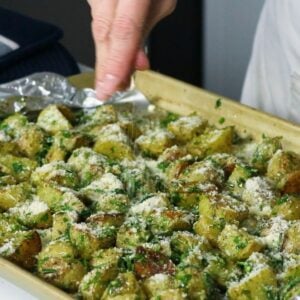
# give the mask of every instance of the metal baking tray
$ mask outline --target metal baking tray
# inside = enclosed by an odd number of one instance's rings
[[[145,71],[135,73],[135,79],[136,87],[154,104],[169,111],[183,115],[195,112],[203,116],[211,122],[216,124],[221,117],[225,122],[224,124],[237,126],[238,131],[249,133],[255,138],[259,138],[264,134],[270,136],[282,136],[282,142],[285,149],[299,152],[300,148],[300,126],[289,122],[246,106],[242,105],[237,102],[171,78],[151,71]],[[72,299],[72,297],[55,287],[43,281],[35,276],[15,265],[5,260],[0,258],[0,276],[39,299],[48,300],[63,300]],[[93,87],[94,73],[85,73],[70,78],[70,82],[77,87]],[[216,102],[218,99],[221,104],[216,107]]]

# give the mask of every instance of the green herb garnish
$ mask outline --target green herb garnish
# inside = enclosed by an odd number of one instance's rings
[[[222,105],[222,101],[220,98],[216,100],[215,105],[215,109],[219,109]]]
[[[161,127],[166,128],[168,125],[170,123],[177,120],[179,117],[178,115],[173,113],[169,112],[165,118],[160,121],[160,123]]]
[[[236,249],[240,249],[240,250],[245,248],[247,245],[248,244],[247,241],[243,240],[241,237],[237,236],[233,238],[233,240],[236,246]]]
[[[221,117],[218,122],[220,123],[218,124],[225,124],[223,123],[227,120],[223,117]]]
[[[25,169],[23,164],[19,162],[13,162],[12,165],[13,172],[17,174],[21,173]]]

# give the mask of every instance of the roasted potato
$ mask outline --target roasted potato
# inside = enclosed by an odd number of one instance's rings
[[[233,130],[232,126],[220,129],[213,129],[205,131],[202,135],[194,137],[187,145],[187,149],[189,153],[196,156],[200,158],[216,153],[230,153],[232,150]]]
[[[171,289],[173,289],[176,287],[176,283],[174,277],[167,274],[159,273],[158,273],[146,279],[143,283],[143,287],[145,291],[147,296],[150,298],[154,298],[159,296],[161,292]]]
[[[79,292],[83,299],[86,300],[100,300],[106,288],[111,281],[115,279],[115,278],[118,274],[118,272],[111,272],[111,270],[108,270],[104,268],[97,268],[92,270],[84,276],[79,286]]]
[[[27,183],[22,183],[15,185],[11,185],[3,187],[0,188],[0,211],[6,211],[11,208],[15,206],[19,203],[25,202],[29,197],[32,191],[31,186]]]
[[[48,137],[45,131],[41,128],[35,125],[36,124],[29,123],[20,130],[20,133],[17,139],[17,143],[21,152],[27,157],[33,159],[38,159],[39,157],[44,155],[44,150],[46,146],[48,140],[47,139]]]
[[[252,165],[257,169],[261,171],[261,172],[266,171],[267,165],[268,167],[268,162],[276,152],[278,150],[282,149],[281,141],[282,137],[273,137],[275,138],[264,137],[262,141],[257,146],[254,152],[252,159]]]
[[[164,152],[164,150],[170,147],[174,144],[174,138],[173,134],[169,133],[168,131],[162,130],[154,131],[150,132],[149,132],[141,136],[135,140],[135,142],[141,150],[146,156],[155,157],[157,157]]]
[[[69,130],[73,127],[71,123],[74,118],[73,114],[71,110],[65,106],[61,105],[49,105],[49,106],[42,110],[38,117],[37,121],[37,125],[42,128],[46,131],[53,135],[57,133],[58,131],[63,130]]]
[[[91,138],[87,135],[76,131],[65,130],[64,130],[57,132],[53,137],[53,141],[51,146],[47,154],[46,159],[48,162],[65,160],[75,149],[82,147],[87,146],[92,143],[91,142]]]
[[[41,250],[41,241],[39,235],[36,231],[16,231],[11,238],[6,241],[0,248],[0,256],[4,257],[9,260],[21,266],[26,269],[32,270],[36,263],[36,256]]]
[[[241,299],[239,300],[248,299],[262,299],[260,300],[277,299],[277,281],[276,276],[272,269],[267,265],[261,265],[245,276],[240,282],[229,285],[227,294],[229,299]]]
[[[95,152],[89,148],[83,147],[75,150],[72,154],[68,160],[68,164],[78,173],[80,180],[82,186],[86,186],[95,180],[99,179],[104,173],[107,163],[106,158],[102,155]]]
[[[219,248],[225,255],[231,259],[236,260],[242,260],[247,258],[254,252],[258,252],[262,250],[263,246],[258,239],[252,236],[242,229],[238,229],[235,225],[226,225],[218,238],[218,244]]]
[[[134,248],[145,243],[150,239],[151,235],[151,233],[146,223],[142,218],[134,217],[130,217],[124,222],[117,233],[117,238],[116,243],[117,247],[122,248]]]
[[[189,116],[185,116],[178,119],[168,124],[167,129],[174,134],[177,140],[181,142],[188,142],[194,137],[202,133],[207,125],[207,120],[204,120],[200,117],[196,115],[191,115]]]
[[[292,152],[282,151],[284,150],[278,150],[271,159],[268,164],[267,172],[267,176],[273,180],[277,183],[277,187],[285,193],[300,193],[300,155]]]
[[[291,253],[300,254],[300,221],[298,220],[293,223],[287,231],[285,239],[283,246],[283,250],[286,252]]]
[[[1,129],[9,136],[16,138],[19,136],[19,131],[22,131],[23,127],[27,125],[28,124],[28,120],[27,117],[19,113],[16,113],[4,119],[1,124]]]
[[[274,206],[273,205],[272,214],[283,217],[285,219],[291,221],[300,219],[300,196],[294,195],[287,195],[287,194],[277,199]]]
[[[0,171],[5,174],[13,176],[16,180],[17,182],[28,181],[31,175],[31,174],[37,166],[37,162],[27,158],[19,157],[18,157],[8,154],[4,155],[0,155]]]
[[[38,255],[38,273],[42,278],[51,283],[65,290],[70,292],[74,292],[78,289],[80,282],[87,271],[85,265],[81,261],[77,259],[77,251],[68,240],[64,239],[56,240],[47,245]]]
[[[124,186],[122,182],[114,175],[110,173],[105,173],[100,179],[93,181],[87,186],[82,189],[81,188],[80,194],[87,199],[91,201],[95,201],[95,202],[99,200],[103,194],[112,193],[119,194],[123,194],[124,188]]]
[[[111,226],[109,227],[105,227],[97,226],[97,224],[92,224],[81,223],[77,224],[71,224],[69,231],[70,240],[79,252],[81,257],[85,259],[90,259],[93,253],[98,249],[107,248],[111,247],[115,245],[116,235],[116,231],[115,227]]]
[[[102,154],[108,157],[108,158],[116,160],[131,159],[133,158],[133,151],[130,145],[130,142],[128,137],[123,131],[120,126],[116,124],[111,124],[113,125],[108,125],[102,128],[97,135],[95,144],[93,148],[95,152]]]
[[[118,275],[116,279],[110,282],[102,297],[103,300],[124,299],[132,300],[137,299],[142,299],[140,300],[146,299],[146,297],[140,285],[132,272],[127,272],[126,273],[122,273]]]
[[[50,209],[46,203],[42,201],[37,197],[34,197],[33,199],[25,202],[14,207],[9,210],[10,214],[16,218],[20,223],[29,228],[44,229],[48,228],[52,226],[52,215]]]
[[[49,183],[54,183],[65,187],[74,188],[79,185],[79,179],[77,173],[73,170],[71,166],[62,161],[54,161],[56,162],[49,163],[35,169],[31,177],[31,181],[36,185],[43,184],[44,182]]]

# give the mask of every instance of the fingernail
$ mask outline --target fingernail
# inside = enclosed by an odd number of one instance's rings
[[[117,76],[110,74],[106,74],[103,80],[98,82],[96,86],[96,89],[97,97],[102,100],[105,100],[111,96],[117,89],[120,82],[120,80]]]

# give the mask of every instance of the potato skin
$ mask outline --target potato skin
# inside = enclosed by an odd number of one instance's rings
[[[42,278],[58,287],[59,287],[69,292],[75,292],[78,288],[81,280],[85,274],[87,270],[85,265],[81,261],[77,259],[78,255],[77,251],[68,240],[64,239],[53,241],[49,244],[39,253],[38,258],[38,263],[37,267],[38,273]]]
[[[70,228],[69,233],[70,239],[72,243],[78,250],[82,258],[86,259],[90,259],[93,253],[97,250],[111,247],[115,245],[116,231],[114,227],[105,227],[91,226],[90,224],[82,223],[80,224],[72,224]]]
[[[178,119],[168,124],[167,129],[174,134],[177,140],[183,143],[187,142],[193,138],[193,137],[202,133],[207,125],[207,121],[196,115],[191,115],[189,116],[181,117]]]
[[[140,246],[136,248],[136,256],[139,258],[135,260],[134,267],[134,271],[137,277],[143,279],[148,278],[156,274],[162,273],[171,275],[175,273],[175,265],[168,257],[161,253]]]
[[[31,175],[31,174],[37,166],[37,162],[33,160],[23,157],[18,157],[13,155],[7,154],[5,155],[0,155],[0,171],[5,174],[13,176],[16,180],[18,182],[28,181]]]
[[[0,211],[6,211],[9,209],[26,200],[29,195],[30,195],[31,189],[30,185],[27,183],[19,183],[21,184],[14,185],[10,185],[5,187],[1,187],[0,190]]]
[[[290,226],[290,227],[287,231],[283,246],[283,250],[288,253],[300,254],[300,222],[299,220]]]
[[[111,281],[104,293],[102,298],[103,300],[124,299],[132,300],[137,299],[143,300],[147,298],[146,297],[142,289],[137,280],[132,272],[128,272],[124,273],[120,273],[115,280]]]
[[[74,169],[69,165],[63,161],[55,161],[44,165],[35,169],[31,176],[31,180],[34,185],[41,185],[44,183],[51,183],[70,188],[76,188],[79,184],[79,180],[78,175]]]
[[[34,231],[20,232],[16,232],[11,240],[14,250],[13,252],[6,255],[4,252],[4,257],[13,262],[21,266],[26,269],[30,270],[33,269],[36,263],[36,255],[40,252],[41,248],[41,240],[38,233]]]
[[[249,235],[247,232],[237,228],[235,225],[226,225],[218,238],[218,245],[221,250],[225,255],[231,259],[236,260],[242,260],[247,258],[254,252],[258,252],[263,249],[263,245],[253,236]]]
[[[28,120],[27,117],[19,113],[16,113],[9,116],[2,121],[1,126],[9,136],[13,137],[17,137],[18,136],[18,132],[23,129],[22,128],[28,124]]]
[[[84,276],[79,286],[79,292],[83,299],[86,300],[100,300],[107,286],[111,280],[114,280],[118,273],[114,274],[109,273],[104,269],[98,269],[98,268],[92,270]]]
[[[129,139],[123,131],[120,126],[116,124],[111,124],[113,125],[108,125],[102,128],[97,136],[97,138],[93,148],[94,151],[103,155],[107,156],[108,158],[116,160],[131,159],[133,158],[133,154]]]
[[[287,220],[291,221],[300,219],[300,196],[294,195],[285,195],[280,198],[277,199],[275,205],[273,206],[272,213],[275,215],[280,216]]]
[[[196,156],[200,158],[216,153],[229,153],[232,151],[233,127],[225,127],[227,128],[207,130],[203,134],[192,139],[187,145],[187,151],[191,154]]]
[[[267,170],[267,176],[273,180],[277,183],[277,188],[286,193],[300,193],[300,156],[294,152],[290,152],[281,150],[278,150],[273,156],[269,162]]]
[[[147,225],[143,219],[135,217],[131,217],[126,220],[120,228],[117,233],[116,245],[120,248],[127,248],[131,249],[136,247],[144,243],[148,242],[151,236],[151,233],[147,227]]]
[[[73,114],[70,109],[65,106],[61,105],[49,105],[49,106],[42,110],[38,117],[37,121],[37,125],[44,129],[46,131],[53,135],[54,134],[61,130],[68,130],[72,128],[71,122],[70,122],[73,118]]]
[[[281,141],[281,137],[276,137],[272,138],[267,137],[263,138],[262,142],[258,144],[253,155],[252,160],[252,164],[254,167],[262,172],[266,171],[267,165],[268,167],[268,162],[276,152],[278,150],[282,149]]]
[[[164,130],[157,130],[159,131],[149,132],[139,137],[139,138],[135,140],[135,142],[141,150],[146,156],[155,157],[157,157],[164,152],[167,148],[171,147],[174,143],[174,136],[170,133]]]
[[[46,157],[46,161],[50,162],[54,161],[65,160],[69,154],[70,154],[76,149],[81,147],[88,146],[92,141],[90,137],[88,135],[74,131],[67,130],[63,130],[58,132],[53,136],[53,141],[51,146],[48,152]]]
[[[17,143],[22,153],[29,158],[33,159],[38,158],[39,155],[41,155],[44,149],[47,139],[48,136],[44,130],[34,124],[29,124],[23,128],[20,132],[20,135],[17,140]]]
[[[257,299],[267,300],[270,299],[270,293],[274,295],[274,298],[276,294],[277,282],[276,275],[270,267],[266,265],[259,270],[253,273],[253,276],[250,272],[249,276],[244,279],[239,283],[229,286],[228,291],[228,298],[233,300],[238,299],[238,300]]]
[[[57,257],[51,257],[44,261],[40,261],[38,265],[38,272],[41,277],[48,282],[69,292],[76,292],[82,279],[86,272],[86,269],[84,265],[81,261],[73,259],[68,259]]]

